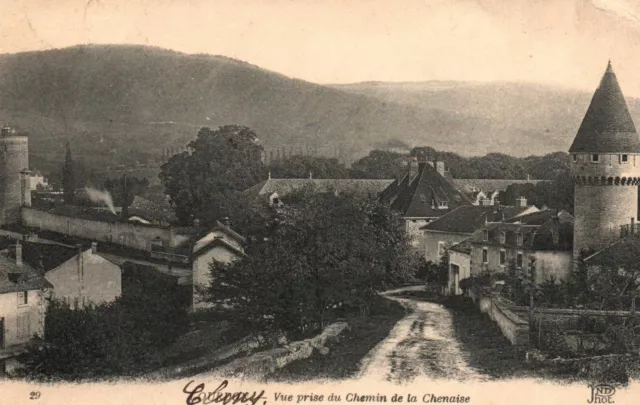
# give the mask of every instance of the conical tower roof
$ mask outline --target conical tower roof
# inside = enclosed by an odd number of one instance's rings
[[[640,153],[640,140],[615,74],[609,61],[607,68],[595,93],[575,138],[569,150],[572,153]]]

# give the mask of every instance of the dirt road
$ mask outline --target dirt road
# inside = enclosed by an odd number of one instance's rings
[[[408,383],[416,378],[468,380],[485,380],[484,376],[468,366],[454,335],[450,311],[436,303],[424,302],[413,299],[392,297],[390,294],[403,291],[420,289],[422,287],[409,287],[404,289],[386,292],[386,296],[412,309],[411,313],[399,321],[392,330],[388,337],[371,350],[363,360],[361,370],[357,378],[385,380],[396,383]]]

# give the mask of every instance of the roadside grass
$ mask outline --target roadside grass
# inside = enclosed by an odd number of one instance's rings
[[[327,380],[344,379],[352,377],[359,371],[361,361],[369,351],[375,347],[378,343],[387,337],[396,323],[406,315],[406,309],[399,303],[377,296],[371,307],[371,314],[367,316],[351,315],[339,321],[346,321],[349,325],[350,329],[343,334],[338,341],[329,346],[329,354],[323,355],[315,352],[311,357],[293,362],[275,372],[267,377],[267,381],[274,381],[291,382],[323,379]]]

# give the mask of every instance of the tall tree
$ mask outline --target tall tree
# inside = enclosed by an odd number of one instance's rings
[[[67,140],[66,147],[66,151],[65,158],[62,171],[63,183],[63,196],[65,204],[72,204],[74,199],[76,187],[76,179],[74,163],[71,148],[69,143]]]
[[[352,164],[351,171],[351,177],[358,178],[386,178],[390,179],[395,178],[401,175],[406,171],[403,155],[395,152],[380,150],[372,150],[369,155],[362,158]]]
[[[116,179],[107,179],[104,183],[104,188],[109,191],[113,199],[115,205],[122,207],[122,215],[126,217],[128,214],[128,208],[132,203],[136,195],[141,195],[148,189],[149,181],[145,178],[139,178],[123,174],[122,176]]]
[[[209,302],[231,305],[239,312],[238,317],[247,321],[257,330],[283,332],[293,338],[322,327],[331,312],[337,308],[345,309],[354,308],[367,315],[372,296],[386,287],[408,279],[413,273],[414,261],[405,232],[397,226],[397,217],[383,204],[349,195],[315,194],[303,192],[286,196],[285,207],[279,213],[275,225],[271,227],[268,238],[254,238],[246,249],[247,257],[227,265],[214,262],[211,267],[212,283],[207,295]]]
[[[194,141],[189,143],[188,150],[174,155],[162,167],[159,175],[174,206],[178,220],[185,224],[191,223],[195,218],[207,223],[224,216],[233,216],[233,210],[237,209],[235,194],[256,184],[266,178],[266,169],[261,159],[263,150],[254,131],[246,127],[234,125],[227,125],[214,130],[202,128]]]

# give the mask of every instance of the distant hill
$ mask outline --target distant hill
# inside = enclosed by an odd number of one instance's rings
[[[351,85],[323,86],[290,78],[240,61],[218,56],[188,55],[151,47],[115,46],[79,46],[57,50],[0,55],[0,120],[30,132],[31,164],[43,170],[56,170],[63,158],[65,140],[70,140],[75,154],[96,170],[158,158],[163,148],[184,146],[204,126],[215,127],[226,124],[247,125],[255,130],[265,147],[313,147],[330,155],[339,149],[342,156],[351,160],[361,157],[376,145],[399,141],[411,145],[426,145],[467,155],[481,155],[492,151],[521,156],[567,150],[589,101],[590,94],[534,85],[443,82],[393,84],[385,83],[364,83]],[[634,117],[640,117],[640,102],[634,100],[630,103]]]
[[[463,155],[499,152],[515,156],[539,155],[555,151],[567,151],[579,126],[593,94],[574,90],[527,83],[487,83],[435,82],[398,83],[371,82],[332,86],[338,89],[356,94],[369,96],[385,102],[411,106],[429,114],[440,111],[448,115],[459,116],[466,138],[455,131],[450,131],[447,125],[440,125],[430,128],[431,132],[455,139],[456,151]],[[630,111],[636,122],[640,124],[640,100],[627,98]]]

